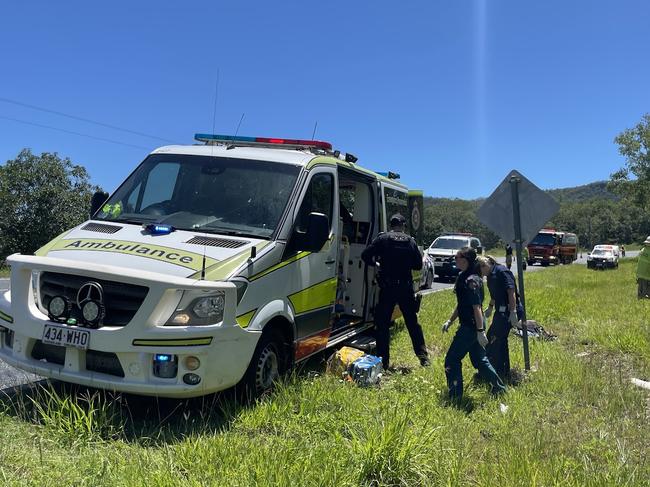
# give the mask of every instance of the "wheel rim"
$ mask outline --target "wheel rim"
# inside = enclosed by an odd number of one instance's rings
[[[258,361],[256,373],[256,387],[258,391],[265,391],[271,388],[274,382],[279,376],[278,357],[275,349],[272,345],[268,345],[262,352]]]

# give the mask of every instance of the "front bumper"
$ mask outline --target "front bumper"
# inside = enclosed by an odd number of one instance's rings
[[[539,263],[545,263],[549,264],[558,262],[558,260],[557,256],[551,255],[542,255],[536,254],[538,255],[531,255],[529,259],[530,261]]]
[[[0,324],[4,329],[0,334],[0,359],[18,368],[46,377],[97,388],[138,394],[180,398],[204,395],[231,387],[242,378],[261,334],[257,332],[244,330],[236,324],[236,289],[233,283],[200,281],[150,272],[137,271],[109,265],[95,265],[48,257],[23,256],[15,254],[7,259],[12,268],[11,289],[0,296]],[[44,345],[41,341],[45,324],[51,323],[38,307],[35,301],[31,283],[32,271],[49,271],[146,286],[149,290],[139,309],[128,324],[122,327],[107,326],[90,330],[89,350]],[[163,326],[178,304],[181,292],[188,291],[223,291],[226,295],[223,321],[217,325],[203,326]],[[175,377],[163,378],[153,375],[153,359],[155,354],[177,355],[178,371]],[[185,368],[184,359],[188,356],[199,357],[200,367],[191,371]],[[183,380],[183,375],[190,372],[199,375],[202,380],[196,385],[188,385]]]
[[[449,261],[447,257],[443,258],[430,256],[431,260],[433,261],[434,273],[439,276],[456,276],[461,272],[459,268],[457,268],[454,261]]]
[[[616,262],[612,261],[603,260],[599,260],[593,259],[595,260],[588,260],[587,263],[587,268],[593,269],[606,268],[615,268],[616,266]]]

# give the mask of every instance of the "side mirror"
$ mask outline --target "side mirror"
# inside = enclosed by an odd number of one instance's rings
[[[295,236],[298,240],[298,249],[313,252],[319,252],[329,237],[329,218],[324,214],[315,212],[311,212],[308,217],[307,228],[306,232],[296,232]]]
[[[91,219],[97,211],[101,208],[110,195],[106,192],[98,191],[93,194],[91,201],[90,214]]]

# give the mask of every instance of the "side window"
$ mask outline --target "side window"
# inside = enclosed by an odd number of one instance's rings
[[[410,234],[410,229],[408,222],[410,215],[408,211],[408,198],[407,193],[392,188],[384,187],[384,194],[386,213],[386,221],[388,226],[390,217],[394,214],[399,213],[407,219],[407,225],[406,232]]]
[[[312,179],[305,195],[299,211],[296,223],[296,228],[300,231],[307,231],[308,217],[310,213],[315,212],[322,213],[328,216],[331,230],[332,223],[333,205],[333,190],[334,182],[332,174],[324,173],[315,175]]]
[[[180,166],[178,163],[160,163],[155,166],[147,176],[146,185],[139,210],[143,209],[150,205],[163,202],[172,198]]]
[[[478,244],[478,240],[476,239],[470,239],[470,244],[471,248],[475,249],[479,246]]]

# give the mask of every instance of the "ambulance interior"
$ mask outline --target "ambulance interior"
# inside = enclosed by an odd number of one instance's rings
[[[366,303],[366,291],[372,277],[365,275],[365,266],[360,255],[369,243],[374,216],[373,211],[373,198],[371,182],[353,173],[339,170],[339,230],[340,238],[338,262],[338,281],[335,308],[335,318],[332,331],[338,332],[364,322]]]

